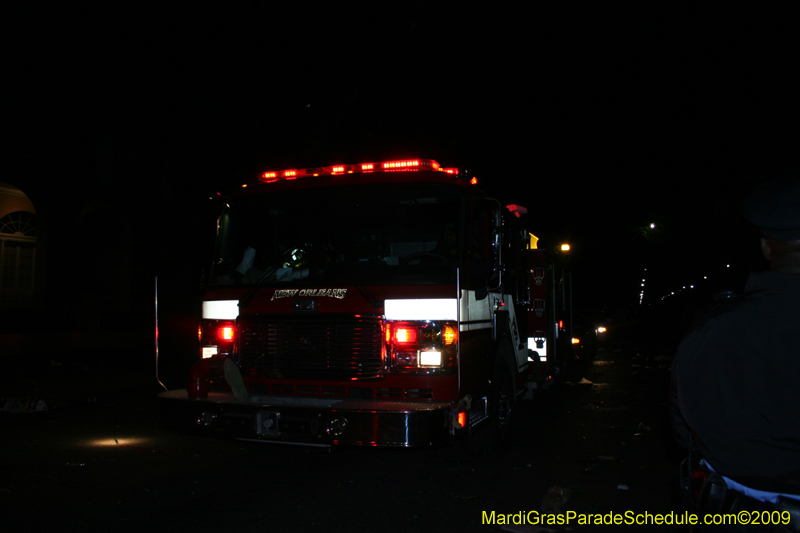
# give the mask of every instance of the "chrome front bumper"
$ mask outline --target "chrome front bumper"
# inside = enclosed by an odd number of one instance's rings
[[[209,392],[208,398],[196,399],[189,398],[186,390],[172,390],[158,394],[162,427],[223,434],[250,440],[324,446],[345,445],[418,447],[444,444],[452,441],[455,434],[453,423],[454,404],[447,402],[429,402],[347,399],[291,398],[276,396],[252,396],[245,402],[237,402],[230,393]]]

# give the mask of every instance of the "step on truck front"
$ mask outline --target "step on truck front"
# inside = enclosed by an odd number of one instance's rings
[[[162,427],[196,431],[269,442],[325,446],[339,445],[394,446],[406,447],[429,446],[448,443],[453,439],[454,404],[445,402],[424,402],[384,400],[291,398],[250,396],[246,401],[237,401],[232,393],[209,392],[206,398],[190,398],[187,390],[170,390],[159,394]]]

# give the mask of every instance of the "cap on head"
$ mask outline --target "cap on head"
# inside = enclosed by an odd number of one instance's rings
[[[744,212],[749,221],[758,227],[762,235],[769,238],[788,241],[800,239],[800,177],[793,176],[771,180],[755,190],[747,199],[744,204]]]

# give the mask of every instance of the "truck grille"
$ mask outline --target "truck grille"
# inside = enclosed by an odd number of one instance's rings
[[[273,378],[343,380],[363,379],[378,377],[382,368],[382,331],[380,318],[374,317],[344,316],[256,316],[240,317],[238,358],[243,374]]]

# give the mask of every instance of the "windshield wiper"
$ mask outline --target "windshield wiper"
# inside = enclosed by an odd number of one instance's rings
[[[378,300],[375,297],[369,290],[364,287],[358,286],[356,285],[355,287],[364,298],[373,308],[378,309],[382,308],[383,304]]]
[[[255,282],[253,287],[250,288],[242,297],[239,301],[238,306],[241,311],[248,307],[250,302],[256,294],[264,281],[276,272],[277,269],[273,267],[268,267]]]

